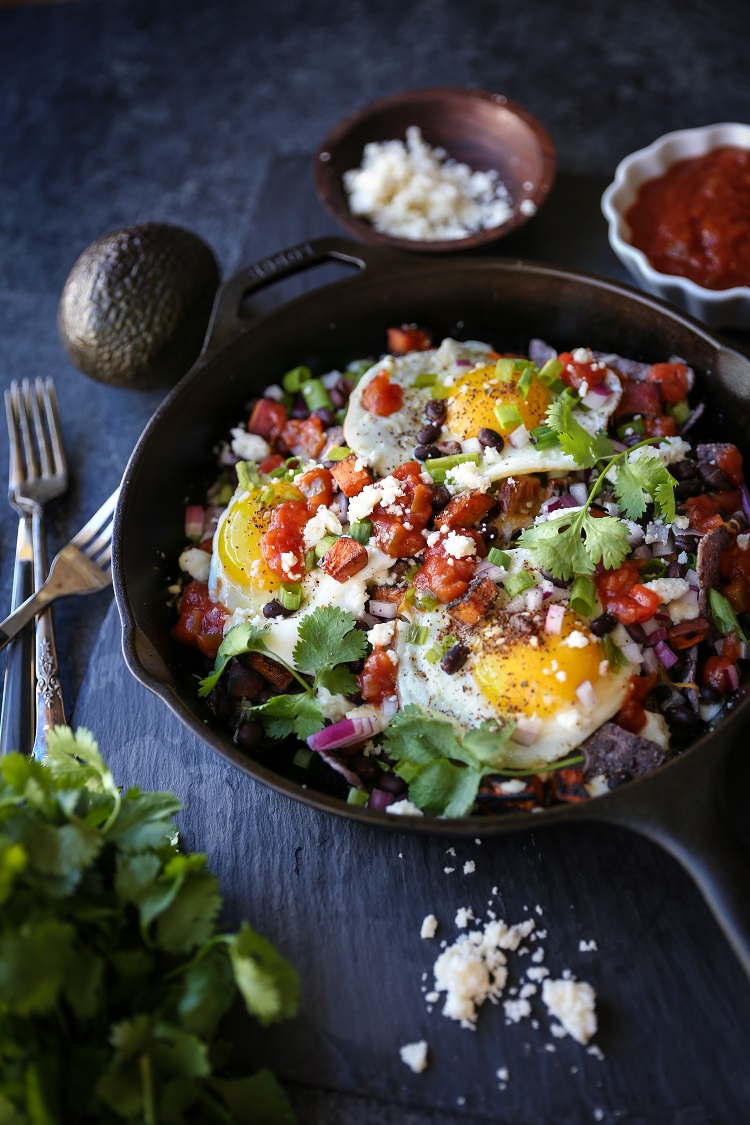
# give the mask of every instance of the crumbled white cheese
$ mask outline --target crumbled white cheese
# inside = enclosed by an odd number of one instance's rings
[[[398,499],[404,495],[404,489],[402,483],[392,476],[386,476],[372,485],[368,485],[357,495],[349,499],[348,508],[348,514],[351,522],[358,522],[367,518],[374,510],[378,504],[386,511],[399,514],[401,510],[397,505]]]
[[[445,483],[451,494],[464,490],[479,491],[486,494],[492,484],[490,478],[480,471],[479,467],[472,461],[467,461],[459,464],[446,473]]]
[[[546,967],[538,965],[532,965],[527,970],[526,974],[530,981],[539,982],[550,975],[550,971]]]
[[[587,941],[582,939],[579,943],[579,952],[598,952],[598,947],[597,942],[594,940]]]
[[[476,864],[473,860],[469,860],[464,863],[463,868],[463,874],[467,875],[475,872],[476,868]]]
[[[405,815],[424,816],[423,812],[417,806],[407,799],[403,799],[386,806],[386,812],[395,815]]]
[[[516,778],[512,778],[502,783],[500,787],[503,793],[511,795],[522,792],[526,789],[527,783],[520,779]]]
[[[203,582],[208,581],[211,559],[211,554],[197,547],[188,547],[181,552],[178,561],[179,568],[196,581]]]
[[[314,516],[306,524],[303,531],[305,549],[309,550],[315,547],[320,540],[329,534],[342,535],[342,525],[336,513],[326,507],[322,506],[317,509]]]
[[[496,1076],[500,1082],[507,1083],[510,1077],[509,1070],[507,1067],[500,1067],[496,1072]]]
[[[302,573],[299,567],[299,561],[294,552],[283,552],[280,557],[281,568],[288,578],[296,581],[302,577]]]
[[[643,457],[658,457],[667,465],[684,460],[691,448],[688,442],[679,437],[672,437],[660,443],[657,447],[651,446],[645,446],[631,451],[628,457],[628,461],[633,462]]]
[[[666,604],[677,600],[684,596],[689,589],[689,584],[686,580],[679,578],[659,578],[644,583],[645,588],[653,591],[659,596],[661,603]]]
[[[589,637],[584,633],[578,630],[574,630],[566,637],[561,640],[560,644],[574,649],[587,647],[590,643]]]
[[[575,363],[584,364],[590,364],[594,358],[593,352],[587,347],[578,347],[572,353],[572,358]]]
[[[438,926],[438,920],[434,914],[429,914],[423,920],[420,932],[420,937],[423,939],[430,939],[435,936]]]
[[[684,620],[692,620],[696,618],[700,615],[700,610],[697,595],[694,591],[689,591],[686,595],[670,603],[667,610],[670,620],[674,623],[678,623]]]
[[[458,908],[455,918],[455,924],[458,929],[466,929],[468,925],[469,921],[473,921],[475,917],[473,911],[470,907],[466,908]]]
[[[557,1019],[568,1034],[581,1044],[586,1044],[597,1030],[597,1022],[595,1010],[596,993],[590,984],[569,979],[552,980],[547,978],[543,983],[542,998],[550,1014]]]
[[[528,198],[523,200],[519,204],[518,209],[520,213],[527,217],[531,217],[537,213],[537,204],[531,199]]]
[[[231,430],[231,447],[234,454],[241,459],[247,461],[261,461],[270,454],[271,448],[267,441],[261,436],[246,432],[243,428],[236,427]]]
[[[736,543],[739,549],[743,550],[747,550],[750,543],[750,534],[747,533],[737,534]]]
[[[325,686],[320,686],[317,690],[317,699],[324,717],[331,722],[336,722],[343,718],[348,712],[352,710],[353,706],[344,695],[331,693]]]
[[[505,1000],[503,1005],[506,1019],[512,1023],[517,1023],[531,1015],[531,1006],[526,998],[520,999]]]
[[[422,1040],[414,1043],[404,1045],[399,1050],[401,1060],[415,1073],[420,1073],[426,1069],[428,1061],[428,1045],[426,1041]]]
[[[645,544],[650,545],[656,543],[664,544],[668,541],[669,533],[669,527],[665,525],[662,520],[648,522],[645,535]]]
[[[395,627],[395,621],[386,621],[377,623],[367,632],[367,638],[370,644],[374,647],[384,647],[388,645],[393,638]]]
[[[443,542],[443,548],[446,554],[455,558],[463,558],[476,554],[476,544],[473,538],[459,534],[452,529],[445,538]]]

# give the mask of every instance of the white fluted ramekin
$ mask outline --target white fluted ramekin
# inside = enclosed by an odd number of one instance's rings
[[[732,146],[750,149],[750,125],[735,123],[723,123],[668,133],[648,146],[625,157],[617,167],[614,179],[604,193],[601,204],[603,213],[607,219],[610,245],[620,260],[646,290],[673,303],[713,328],[727,328],[750,329],[750,285],[721,290],[708,289],[687,278],[663,273],[654,268],[644,253],[632,245],[630,228],[624,216],[636,199],[640,186],[645,182],[663,175],[670,166],[678,161],[701,156],[719,147]]]

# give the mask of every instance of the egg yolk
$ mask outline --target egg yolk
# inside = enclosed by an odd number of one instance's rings
[[[254,588],[272,593],[280,589],[281,579],[270,570],[263,557],[261,549],[261,537],[269,528],[273,504],[263,503],[261,499],[265,489],[252,489],[230,505],[219,531],[216,547],[217,553],[227,579],[234,585]],[[273,487],[275,501],[304,499],[302,492],[285,482],[278,482],[267,487]]]
[[[451,396],[447,403],[446,425],[462,440],[475,437],[481,428],[490,428],[502,434],[510,432],[520,423],[516,422],[505,427],[501,425],[495,413],[495,407],[499,405],[515,407],[524,425],[530,430],[542,424],[551,399],[550,391],[534,377],[524,398],[517,386],[520,373],[514,373],[509,381],[502,381],[496,377],[494,364],[473,369],[454,383]]]
[[[474,675],[481,690],[501,714],[520,713],[529,716],[548,717],[579,704],[575,691],[585,679],[595,686],[600,677],[599,664],[604,658],[601,642],[591,634],[582,620],[570,610],[566,610],[561,633],[556,635],[544,633],[544,615],[538,618],[505,619],[502,633],[492,625],[482,639],[483,651],[475,666]],[[532,632],[525,632],[523,626],[533,620]],[[581,634],[589,642],[579,648]],[[575,633],[573,645],[568,640]]]

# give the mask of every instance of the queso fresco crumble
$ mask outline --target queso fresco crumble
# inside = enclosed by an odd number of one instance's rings
[[[500,353],[489,343],[448,339],[435,346],[426,330],[408,325],[390,329],[385,354],[319,375],[297,366],[248,405],[246,416],[219,448],[216,482],[186,508],[187,545],[180,558],[175,637],[202,657],[200,693],[248,754],[265,753],[301,783],[393,815],[449,817],[526,810],[584,800],[651,771],[680,751],[732,704],[748,648],[750,597],[749,503],[740,453],[732,443],[691,440],[703,406],[690,400],[695,374],[679,356],[627,359],[579,345],[560,353],[539,339],[528,342],[524,355]]]

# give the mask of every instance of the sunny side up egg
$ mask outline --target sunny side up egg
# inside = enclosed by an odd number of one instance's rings
[[[395,646],[398,657],[398,691],[401,705],[414,704],[423,710],[448,717],[464,729],[471,729],[485,721],[515,719],[518,733],[503,745],[504,760],[509,768],[520,768],[556,759],[572,751],[621,708],[627,694],[632,668],[610,669],[601,644],[581,617],[566,607],[559,635],[545,632],[546,607],[536,611],[511,612],[496,608],[473,629],[461,628],[440,608],[419,615],[419,623],[429,629],[428,640],[422,646],[408,642],[409,628],[403,621],[397,624]],[[427,654],[450,635],[464,642],[470,653],[464,666],[451,677],[451,691],[446,691],[444,671]]]
[[[497,354],[486,344],[473,341],[462,343],[446,338],[438,349],[410,353],[402,357],[386,356],[366,373],[351,394],[343,429],[347,446],[380,475],[387,475],[404,462],[413,459],[419,432],[425,421],[424,408],[434,395],[433,386],[421,386],[420,376],[434,375],[446,403],[446,417],[438,441],[476,442],[480,428],[493,429],[506,438],[520,423],[529,431],[544,424],[551,397],[549,390],[534,377],[525,394],[519,388],[519,371],[511,378],[500,378],[495,371]],[[571,472],[577,469],[575,461],[558,447],[539,449],[530,441],[518,447],[506,439],[503,450],[488,449],[479,459],[479,470],[492,482],[531,472]],[[622,394],[621,382],[609,368],[601,381],[611,393],[587,396],[586,406],[576,406],[572,415],[591,434],[606,429]],[[390,382],[401,387],[403,401],[400,409],[384,417],[365,409],[367,386],[382,372],[387,372]],[[496,413],[496,406],[506,407],[514,421],[500,422]]]

